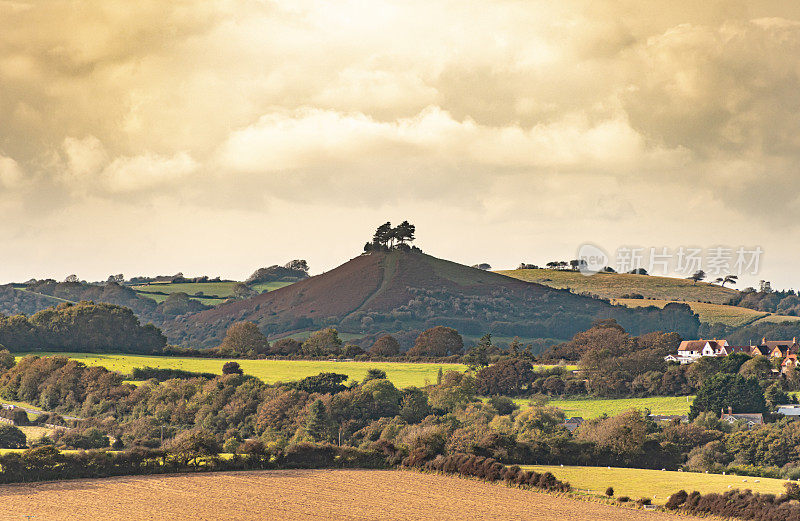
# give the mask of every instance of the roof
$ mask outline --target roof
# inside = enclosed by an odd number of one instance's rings
[[[748,354],[752,351],[750,346],[728,346],[724,349],[730,354],[735,353],[744,353]]]
[[[726,340],[705,340],[701,339],[699,340],[690,340],[682,341],[678,349],[680,351],[698,351],[703,349],[707,343],[714,349],[721,349],[729,344]]]
[[[726,420],[726,419],[743,420],[752,421],[760,423],[763,423],[763,413],[732,413],[734,414],[727,413],[723,413],[721,419]]]
[[[573,417],[566,419],[564,423],[583,423],[585,420],[581,417]]]

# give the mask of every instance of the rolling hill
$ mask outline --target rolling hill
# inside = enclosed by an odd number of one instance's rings
[[[560,289],[569,289],[577,293],[590,293],[607,299],[619,299],[631,294],[640,294],[646,299],[659,299],[671,301],[702,302],[717,304],[728,304],[732,297],[738,294],[738,290],[704,282],[693,283],[689,280],[671,277],[613,273],[598,273],[589,277],[575,271],[541,269],[521,269],[519,270],[504,270],[496,272],[507,276]]]
[[[239,321],[252,321],[273,338],[334,325],[342,332],[368,337],[383,332],[412,332],[439,325],[454,327],[466,336],[479,336],[488,331],[503,337],[519,336],[526,339],[563,340],[588,327],[597,319],[614,318],[634,334],[661,329],[677,330],[686,336],[695,336],[699,321],[686,306],[673,304],[662,309],[651,308],[638,310],[612,305],[605,300],[583,296],[495,273],[472,268],[417,252],[390,251],[361,255],[328,272],[246,300],[227,303],[199,313],[181,317],[163,328],[170,341],[196,347],[218,345],[229,325]]]

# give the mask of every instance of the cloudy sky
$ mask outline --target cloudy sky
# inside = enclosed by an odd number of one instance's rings
[[[360,1],[152,0],[0,0],[0,281],[75,274],[90,280],[121,272],[130,275],[178,272],[243,277],[257,267],[305,257],[317,273],[357,255],[377,224],[408,219],[417,225],[418,244],[429,253],[469,264],[486,261],[498,269],[574,256],[581,243],[598,244],[613,254],[618,247],[762,247],[760,274],[782,288],[800,286],[797,262],[800,246],[800,8],[784,1],[706,1],[366,0]]]

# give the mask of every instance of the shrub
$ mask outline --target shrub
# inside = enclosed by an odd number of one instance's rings
[[[613,497],[614,495],[614,491],[613,487],[608,487],[605,492],[605,495],[609,497]]]
[[[670,496],[665,506],[668,510],[674,510],[678,508],[686,502],[688,498],[688,493],[684,490],[680,490]]]
[[[0,448],[12,449],[25,448],[27,440],[25,434],[17,427],[8,423],[0,423]]]

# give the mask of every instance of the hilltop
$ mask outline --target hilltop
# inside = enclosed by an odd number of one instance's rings
[[[395,333],[421,330],[436,325],[452,326],[467,336],[478,336],[488,331],[500,337],[518,336],[527,339],[563,340],[588,327],[597,319],[614,318],[634,333],[658,330],[675,330],[687,336],[695,335],[699,322],[686,306],[674,305],[659,309],[634,310],[621,306],[614,306],[605,300],[583,296],[495,273],[469,267],[415,251],[390,250],[363,254],[330,271],[249,299],[226,303],[209,310],[179,318],[164,329],[170,341],[195,346],[218,345],[228,326],[238,321],[252,321],[273,338],[335,325],[341,332],[363,337],[383,332]]]

